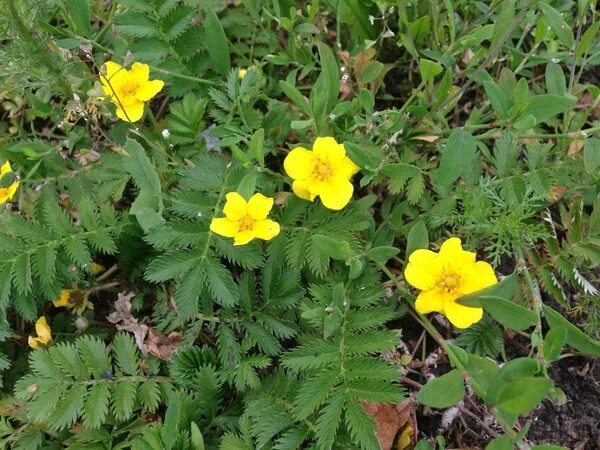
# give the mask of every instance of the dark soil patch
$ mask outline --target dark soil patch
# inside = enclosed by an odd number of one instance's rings
[[[587,358],[579,357],[565,359],[553,364],[550,368],[549,373],[555,384],[565,392],[567,399],[566,405],[558,406],[546,401],[542,406],[531,414],[532,425],[527,437],[536,444],[549,443],[563,445],[571,449],[600,449],[600,365],[599,360],[591,360]]]

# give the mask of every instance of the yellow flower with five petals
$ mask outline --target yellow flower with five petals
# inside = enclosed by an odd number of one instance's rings
[[[215,218],[211,221],[210,230],[215,233],[222,236],[234,238],[234,245],[243,245],[248,243],[255,238],[266,240],[270,240],[279,234],[280,230],[280,225],[267,217],[273,206],[274,200],[259,193],[254,194],[247,202],[242,196],[236,192],[231,192],[226,195],[226,202],[223,208],[223,211],[226,217],[222,218]]]
[[[12,199],[20,183],[18,179],[14,177],[14,181],[6,187],[0,187],[0,204],[4,204]],[[10,164],[7,160],[0,168],[0,179],[9,173],[12,173],[12,169]]]
[[[284,168],[287,174],[293,179],[292,188],[297,197],[312,201],[319,195],[324,206],[333,210],[340,210],[346,206],[352,197],[353,193],[352,176],[359,171],[359,167],[347,156],[344,145],[337,143],[333,137],[320,137],[315,140],[312,151],[298,146],[289,152],[284,161]]]
[[[482,319],[483,313],[483,308],[469,307],[460,304],[456,300],[465,295],[480,290],[497,283],[497,279],[491,265],[484,261],[476,261],[476,254],[462,249],[461,241],[456,236],[448,239],[441,245],[439,253],[424,249],[415,250],[409,257],[409,261],[404,273],[405,278],[408,283],[421,291],[416,300],[415,309],[422,314],[433,312],[439,312],[444,314],[452,324],[459,328],[467,328]]]
[[[41,316],[36,322],[35,327],[37,337],[29,336],[28,339],[28,344],[31,348],[36,349],[40,346],[47,346],[52,342],[51,330],[46,320],[45,316]]]
[[[62,290],[58,299],[57,300],[53,300],[53,305],[56,307],[67,307],[70,303],[71,294],[71,290]]]
[[[100,79],[102,86],[104,92],[116,106],[116,114],[121,119],[130,122],[135,122],[141,119],[144,108],[144,104],[161,91],[164,85],[163,80],[149,80],[149,66],[138,62],[133,63],[130,71],[112,61],[108,61],[102,67],[100,71]]]

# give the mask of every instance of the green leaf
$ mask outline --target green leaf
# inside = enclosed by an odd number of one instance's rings
[[[407,261],[413,252],[418,249],[427,249],[429,245],[429,238],[428,231],[424,222],[425,221],[420,220],[413,225],[409,231],[407,235],[407,244],[405,256]]]
[[[117,15],[114,21],[116,30],[132,37],[145,38],[158,35],[160,31],[152,20],[144,14],[133,12],[127,12],[122,14]]]
[[[227,75],[231,69],[229,49],[227,38],[217,14],[210,8],[205,9],[205,20],[204,25],[205,41],[211,63],[216,71],[222,75]]]
[[[454,405],[461,401],[464,397],[465,393],[464,379],[462,373],[459,369],[455,369],[437,378],[431,380],[418,392],[417,401],[423,404],[436,408],[446,408]]]
[[[583,152],[584,165],[585,169],[588,173],[595,173],[600,166],[600,139],[594,138],[590,138],[586,140]]]
[[[92,31],[90,23],[91,19],[91,12],[88,0],[66,0],[65,2],[68,13],[75,27],[76,32],[85,37],[91,37]]]
[[[265,155],[264,142],[264,135],[265,133],[262,127],[255,132],[251,138],[249,146],[251,153],[258,162],[261,168],[264,168],[264,159]]]
[[[469,132],[461,129],[455,129],[451,134],[442,153],[439,169],[437,175],[437,180],[440,185],[447,188],[458,178],[477,156],[476,154],[477,142]]]
[[[544,358],[548,361],[555,361],[558,359],[567,340],[568,333],[566,328],[559,326],[560,327],[551,328],[546,335],[543,346],[543,352]]]
[[[503,298],[495,296],[484,295],[478,297],[480,303],[485,310],[496,320],[508,328],[516,330],[524,330],[534,325],[537,321],[537,315],[532,311]]]
[[[190,422],[190,429],[191,435],[190,442],[192,446],[192,450],[205,450],[205,446],[203,436],[199,428],[195,422]]]
[[[83,406],[85,390],[85,386],[81,384],[77,384],[72,386],[66,390],[65,394],[60,398],[48,419],[49,426],[59,430],[72,426],[75,422],[80,414]]]
[[[231,307],[237,304],[239,300],[239,292],[238,287],[233,280],[230,272],[214,257],[207,257],[205,263],[205,268],[207,284],[209,290],[217,303],[223,306]]]
[[[114,359],[121,372],[126,375],[139,375],[139,364],[136,344],[130,334],[123,333],[119,333],[114,337],[112,350]]]
[[[490,101],[492,107],[501,119],[505,119],[509,117],[508,111],[510,107],[509,100],[504,93],[498,84],[492,81],[484,81],[483,83],[486,94]]]
[[[549,62],[546,66],[545,76],[548,93],[554,95],[564,97],[567,95],[566,81],[562,67],[554,62]]]
[[[383,263],[397,255],[400,251],[399,249],[394,247],[388,246],[381,246],[379,247],[375,247],[368,250],[366,254],[368,258],[377,263]]]
[[[257,175],[257,171],[252,171],[243,177],[238,186],[236,190],[239,194],[247,200],[254,194],[256,187]]]
[[[577,47],[576,52],[576,57],[579,58],[583,56],[586,52],[593,41],[600,28],[600,21],[596,21],[590,25],[586,31],[581,38]]]
[[[354,399],[348,399],[346,405],[346,424],[354,441],[358,443],[362,449],[375,449],[379,448],[379,443],[375,434],[375,426],[372,418],[366,414],[359,402]]]
[[[526,413],[537,406],[545,397],[553,387],[553,382],[547,378],[533,377],[516,377],[503,385],[498,392],[497,403],[498,408],[512,414],[518,415]]]
[[[542,11],[546,20],[559,39],[568,49],[572,49],[574,45],[574,37],[572,29],[562,17],[558,11],[546,3],[539,1],[538,5]]]
[[[303,113],[310,116],[310,111],[308,103],[306,99],[296,87],[283,80],[279,80],[279,85],[287,97],[291,100],[298,106],[299,106]]]
[[[510,300],[520,288],[517,273],[513,272],[512,274],[504,278],[499,282],[482,290],[460,297],[457,301],[464,306],[481,307],[481,303],[478,300],[480,296],[486,296],[499,297]]]
[[[435,62],[425,59],[420,59],[419,64],[419,68],[422,81],[428,81],[432,79],[443,71],[443,67],[439,64]]]
[[[364,88],[360,90],[358,97],[361,106],[368,114],[372,114],[375,105],[375,101],[374,97],[372,93],[369,89]]]
[[[546,121],[556,115],[565,112],[575,104],[576,99],[555,95],[546,94],[548,95],[538,95],[530,98],[527,106],[521,116],[526,116],[530,114],[535,117],[538,124]]]
[[[343,240],[338,240],[329,236],[317,234],[310,237],[321,252],[332,259],[346,261],[351,255],[351,250],[348,242]]]
[[[514,19],[515,15],[515,0],[504,0],[502,3],[502,8],[498,16],[494,22],[494,28],[490,45],[490,50],[495,49],[500,42],[503,36],[510,27],[511,23]]]
[[[86,427],[90,429],[95,429],[99,427],[103,424],[107,414],[110,397],[110,391],[108,382],[100,382],[92,385],[89,389],[84,397],[83,414],[83,420]]]
[[[123,160],[123,165],[125,169],[132,177],[139,190],[138,195],[132,204],[130,209],[130,213],[135,215],[141,227],[146,231],[155,226],[164,222],[162,215],[163,207],[160,180],[144,149],[137,141],[128,138],[124,147],[127,156]]]
[[[327,94],[326,111],[331,111],[336,104],[339,96],[340,82],[339,69],[333,53],[329,47],[322,42],[318,42],[318,49],[320,57],[321,67],[321,73],[318,78],[316,84],[323,83],[323,85]]]
[[[543,305],[543,309],[544,315],[548,323],[551,328],[564,327],[567,331],[567,336],[566,343],[567,343],[579,351],[595,356],[600,357],[600,342],[597,341],[591,338],[553,309],[546,305]]]
[[[495,438],[491,441],[488,444],[485,448],[485,450],[513,450],[514,448],[512,441],[506,436],[502,436]]]

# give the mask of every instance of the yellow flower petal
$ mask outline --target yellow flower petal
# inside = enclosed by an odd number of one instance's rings
[[[336,172],[338,176],[350,179],[353,175],[357,173],[360,169],[350,158],[344,157],[341,161],[336,168]]]
[[[333,164],[340,163],[346,154],[345,148],[343,144],[338,144],[336,140],[332,137],[320,137],[315,140],[313,147],[313,151],[315,155],[319,158],[326,160]]]
[[[44,344],[46,344],[50,342],[52,338],[51,335],[51,330],[48,324],[47,324],[45,316],[41,316],[37,321],[35,325],[36,332],[38,336],[39,341]]]
[[[223,211],[227,218],[231,220],[238,220],[248,214],[248,206],[246,201],[239,193],[235,192],[231,192],[226,195],[226,202],[223,208]]]
[[[464,329],[479,321],[483,316],[483,309],[481,308],[468,307],[460,304],[453,300],[446,300],[444,307],[444,314],[452,324],[458,328]]]
[[[32,336],[28,336],[28,345],[33,349],[37,349],[40,343],[40,340]]]
[[[216,218],[211,221],[210,230],[214,233],[226,237],[234,237],[238,233],[239,229],[238,223],[227,218]]]
[[[345,207],[352,198],[353,190],[353,185],[348,179],[337,178],[329,182],[322,185],[319,191],[319,195],[324,206],[329,209],[336,210],[340,210]]]
[[[447,294],[443,291],[435,289],[425,291],[421,292],[418,296],[415,303],[415,310],[421,314],[426,314],[432,312],[443,312],[445,303],[448,298]]]
[[[135,96],[138,100],[145,101],[149,100],[161,91],[164,86],[164,82],[161,80],[153,80],[142,83],[136,92]]]
[[[484,261],[480,261],[468,266],[461,271],[462,273],[463,284],[460,291],[464,294],[468,294],[488,287],[497,283],[497,278],[491,265]]]
[[[10,164],[9,161],[6,161],[0,168],[0,177],[1,177],[10,172],[12,172],[12,169]]]
[[[60,293],[59,299],[53,301],[53,305],[56,307],[65,307],[69,305],[70,293],[68,290],[62,290]]]
[[[247,209],[248,214],[254,219],[260,221],[265,220],[272,208],[274,202],[273,198],[268,198],[260,193],[257,193],[252,196],[248,202]]]
[[[244,231],[237,233],[234,238],[234,244],[235,246],[244,245],[248,243],[256,237],[254,230],[244,230]]]
[[[133,76],[138,82],[142,83],[149,80],[149,66],[146,64],[138,62],[134,62],[131,67],[129,71],[130,76]]]
[[[238,71],[238,75],[239,79],[244,79],[247,73],[247,70],[245,69],[239,69]]]
[[[292,189],[295,195],[305,200],[314,201],[316,194],[311,193],[308,189],[309,184],[304,180],[295,180],[292,184]]]
[[[415,288],[423,290],[429,290],[436,284],[439,271],[437,262],[438,256],[436,253],[426,249],[416,249],[409,257],[409,262],[405,270],[404,275],[406,281]]]
[[[265,240],[270,240],[277,236],[280,232],[280,227],[279,223],[269,219],[256,222],[253,230],[257,238]]]
[[[302,147],[297,147],[289,152],[284,161],[284,170],[291,178],[296,180],[309,178],[312,173],[314,166],[314,156],[312,152]]]
[[[458,237],[453,237],[448,239],[441,245],[439,253],[441,259],[446,263],[452,264],[454,266],[474,263],[477,255],[473,252],[466,251],[462,249],[461,241]]]
[[[122,102],[120,106],[116,101],[115,104],[117,106],[116,111],[117,117],[125,121],[131,122],[135,122],[141,119],[143,115],[144,107],[144,102],[141,101],[137,101],[129,105]]]
[[[104,92],[107,96],[112,97],[120,84],[128,71],[118,64],[112,61],[107,61],[100,70],[100,81]]]

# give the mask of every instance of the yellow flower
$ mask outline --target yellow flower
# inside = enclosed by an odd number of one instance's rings
[[[248,202],[237,192],[231,192],[226,195],[226,202],[223,209],[226,218],[215,218],[211,221],[210,228],[211,231],[222,236],[234,238],[234,245],[244,245],[256,238],[266,240],[270,240],[279,234],[280,230],[280,225],[276,222],[266,218],[273,206],[274,200],[259,193],[254,194]]]
[[[345,207],[353,196],[352,176],[359,171],[359,167],[347,157],[344,145],[338,144],[333,137],[319,137],[314,142],[312,151],[299,147],[293,149],[284,160],[284,168],[288,175],[293,179],[292,188],[297,197],[312,201],[319,195],[324,206],[333,210],[339,210]]]
[[[484,309],[462,305],[455,301],[462,296],[482,289],[497,283],[497,279],[491,266],[485,261],[476,261],[476,253],[462,250],[461,242],[459,238],[454,237],[446,240],[441,246],[439,253],[424,249],[418,249],[411,254],[404,275],[406,280],[409,284],[422,291],[417,297],[415,307],[418,312],[422,314],[433,312],[439,312],[444,314],[452,324],[459,328],[467,328],[482,319]]]
[[[41,316],[36,322],[35,326],[37,337],[29,336],[28,339],[28,344],[31,348],[36,349],[40,346],[47,346],[52,342],[51,330],[49,326],[46,321],[45,316]]]
[[[61,290],[59,299],[53,301],[53,305],[56,307],[66,307],[68,306],[70,302],[71,292],[70,290]]]
[[[7,187],[0,187],[0,204],[6,203],[11,200],[15,193],[20,183],[18,179],[15,179],[15,181]],[[10,164],[7,160],[0,168],[0,178],[1,178],[8,173],[13,172]]]
[[[163,88],[164,84],[163,80],[149,80],[149,66],[141,63],[135,62],[129,71],[113,61],[108,61],[102,67],[100,73],[100,79],[102,86],[104,92],[116,106],[116,112],[118,117],[123,120],[130,122],[138,121],[142,117],[144,108],[144,103],[152,98]]]
[[[238,75],[239,79],[244,79],[247,73],[247,69],[239,69],[238,71]]]

